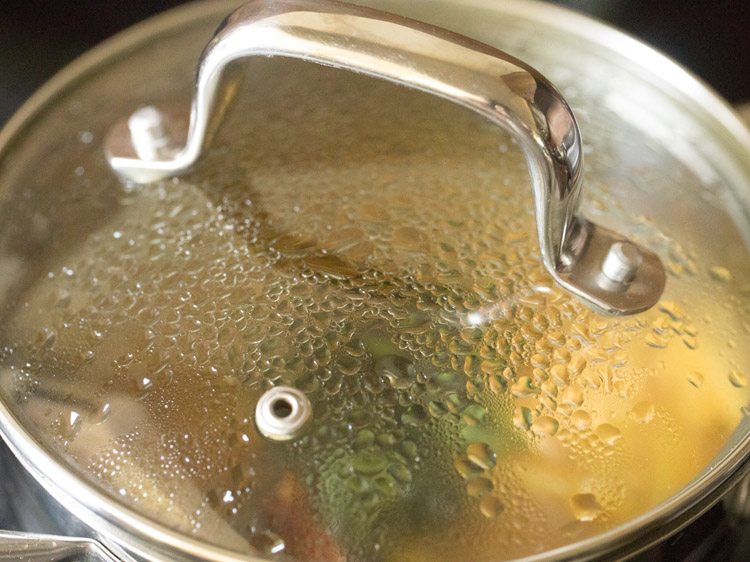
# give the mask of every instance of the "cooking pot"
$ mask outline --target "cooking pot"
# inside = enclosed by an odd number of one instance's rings
[[[672,534],[720,499],[747,472],[747,332],[748,294],[747,223],[750,136],[729,107],[679,67],[622,34],[564,10],[529,2],[371,0],[355,6],[328,0],[195,3],[135,28],[74,63],[29,102],[0,135],[2,302],[0,433],[27,470],[59,504],[47,505],[82,540],[2,535],[5,552],[23,557],[77,555],[116,559],[307,560],[603,559],[631,555]]]

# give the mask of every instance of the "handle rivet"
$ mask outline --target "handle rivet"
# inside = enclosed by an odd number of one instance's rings
[[[261,434],[270,440],[285,441],[293,439],[301,435],[305,430],[312,417],[312,404],[303,392],[291,387],[279,386],[271,389],[261,396],[256,406],[255,417],[257,427]]]
[[[619,284],[628,284],[634,277],[643,260],[643,257],[640,251],[635,245],[628,242],[617,242],[611,246],[606,256],[602,265],[602,272],[607,279]]]
[[[130,116],[127,122],[132,144],[139,158],[150,161],[157,160],[165,156],[165,149],[169,146],[170,142],[165,126],[164,116],[158,109],[152,106],[147,106],[139,109]]]

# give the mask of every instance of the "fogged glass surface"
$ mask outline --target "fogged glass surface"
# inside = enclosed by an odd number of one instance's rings
[[[244,84],[206,158],[188,177],[145,186],[121,185],[106,167],[99,144],[111,122],[145,102],[188,104],[192,64],[210,26],[154,43],[69,91],[0,160],[2,194],[0,243],[3,287],[1,396],[36,438],[77,473],[124,504],[190,536],[243,553],[255,549],[307,561],[494,561],[538,552],[602,532],[664,501],[704,469],[741,420],[748,400],[748,254],[727,210],[737,205],[717,169],[691,141],[665,143],[657,123],[622,114],[634,101],[621,89],[619,99],[594,79],[581,80],[564,66],[551,71],[581,116],[587,159],[584,212],[597,221],[627,233],[660,253],[670,274],[660,305],[641,315],[613,319],[596,314],[552,284],[539,259],[528,176],[523,157],[505,133],[446,102],[373,80],[298,62],[262,60],[246,64]],[[280,383],[302,389],[313,403],[314,421],[305,436],[288,444],[260,437],[253,423],[255,403],[264,391]],[[544,69],[544,59],[520,40],[523,24],[514,20],[505,47]],[[667,102],[652,92],[654,109]]]

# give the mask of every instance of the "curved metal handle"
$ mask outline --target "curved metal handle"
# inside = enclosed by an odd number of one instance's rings
[[[664,288],[665,274],[658,256],[612,232],[582,219],[577,213],[581,182],[582,154],[580,134],[571,109],[556,89],[539,73],[504,52],[462,36],[412,20],[331,0],[252,0],[226,19],[201,56],[187,136],[182,135],[166,115],[151,107],[143,108],[114,127],[106,143],[107,158],[118,174],[135,181],[152,181],[187,171],[199,158],[216,113],[213,108],[223,96],[221,75],[231,62],[250,56],[279,56],[296,58],[370,75],[439,96],[469,108],[510,131],[526,155],[534,191],[538,238],[544,265],[557,283],[601,311],[612,314],[627,314],[642,311],[656,303]]]
[[[91,562],[117,562],[121,560],[107,550],[99,543],[91,539],[66,537],[28,533],[0,531],[0,562],[50,562],[76,560]]]

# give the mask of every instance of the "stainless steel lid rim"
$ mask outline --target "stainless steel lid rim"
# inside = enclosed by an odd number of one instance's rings
[[[60,503],[98,533],[113,540],[115,544],[144,559],[156,561],[172,559],[160,549],[156,552],[153,545],[170,546],[186,556],[180,559],[210,560],[217,562],[262,562],[262,558],[235,555],[198,541],[190,541],[182,535],[124,507],[71,473],[68,468],[55,461],[46,448],[31,437],[4,404],[0,401],[0,435],[28,472]],[[750,434],[734,451],[719,463],[667,501],[642,515],[599,535],[537,555],[521,558],[517,562],[543,562],[557,560],[614,560],[646,550],[652,544],[662,541],[683,528],[720,500],[722,494],[750,472]],[[702,488],[710,486],[714,493],[701,495]]]
[[[750,472],[750,435],[734,451],[719,463],[706,470],[704,475],[698,478],[662,504],[623,524],[594,537],[536,555],[518,559],[518,562],[540,562],[564,560],[619,560],[633,556],[664,540],[678,532],[718,502],[723,494]],[[706,486],[711,486],[714,493],[701,495],[700,491]],[[669,504],[677,504],[674,508],[668,510]]]
[[[60,502],[82,508],[75,513],[90,526],[129,550],[145,558],[157,560],[161,556],[147,550],[154,539],[191,557],[225,561],[249,560],[246,556],[235,556],[197,541],[190,541],[183,536],[139,515],[100,492],[92,485],[80,479],[67,467],[57,462],[41,443],[34,440],[4,404],[0,401],[0,433],[26,468]],[[718,500],[718,492],[726,489],[749,470],[750,436],[746,436],[730,454],[670,499],[640,516],[597,536],[523,560],[582,559],[601,558],[602,548],[611,556],[620,556],[627,542],[639,537],[652,541],[656,537],[643,537],[645,526],[659,524],[675,532]],[[505,3],[502,10],[513,13],[523,12],[526,17],[552,22],[559,27],[576,27],[577,34],[611,45],[613,40],[624,46],[628,57],[649,71],[677,81],[684,92],[709,107],[712,119],[724,129],[732,141],[750,150],[750,134],[731,108],[713,93],[711,89],[690,73],[657,52],[622,33],[578,14],[532,1]],[[25,103],[0,132],[0,160],[4,157],[8,146],[60,95],[102,65],[127,54],[128,50],[147,37],[176,30],[187,22],[194,22],[199,14],[205,14],[205,6],[196,4],[174,10],[106,42],[65,68]],[[212,14],[226,11],[238,2],[221,2],[212,7]],[[460,0],[464,4],[480,7],[478,0]]]
[[[225,550],[210,546],[203,542],[188,540],[185,536],[118,504],[105,494],[76,476],[63,465],[56,461],[46,448],[25,431],[14,415],[0,401],[0,435],[23,466],[56,500],[87,525],[129,552],[148,560],[167,560],[161,547],[167,545],[191,557],[219,562],[254,561],[244,555],[232,555]]]

